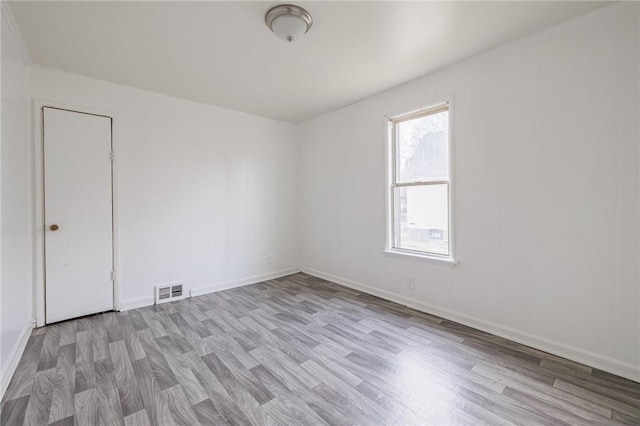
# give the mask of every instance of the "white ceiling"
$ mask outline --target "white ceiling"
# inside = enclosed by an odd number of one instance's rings
[[[426,74],[451,63],[603,6],[605,2],[322,2],[296,2],[311,13],[315,24],[301,41],[289,44],[277,38],[264,24],[264,14],[277,2],[188,2],[174,1],[152,2],[85,2],[25,1],[10,4],[32,60],[39,64],[118,83],[203,102],[285,121],[299,122],[347,105]]]

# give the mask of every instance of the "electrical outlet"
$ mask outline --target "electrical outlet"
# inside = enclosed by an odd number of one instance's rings
[[[273,258],[270,254],[267,258],[267,263],[271,265],[273,262]]]
[[[407,278],[407,285],[409,289],[413,289],[414,287],[414,279],[412,278]]]

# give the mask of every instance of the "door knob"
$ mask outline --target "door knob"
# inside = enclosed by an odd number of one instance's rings
[[[57,231],[59,229],[59,225],[55,224],[53,224],[48,228],[52,231]]]

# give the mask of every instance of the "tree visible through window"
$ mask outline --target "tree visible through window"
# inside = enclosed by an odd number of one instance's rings
[[[450,258],[450,211],[449,194],[450,190],[449,129],[449,103],[390,119],[392,148],[391,175],[392,221],[392,249]]]

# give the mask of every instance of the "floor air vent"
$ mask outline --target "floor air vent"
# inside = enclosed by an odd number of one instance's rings
[[[183,295],[183,288],[182,284],[178,284],[171,287],[171,298],[182,297]]]
[[[184,285],[181,283],[175,283],[173,284],[164,284],[155,286],[155,302],[156,304],[179,300],[184,298]]]

